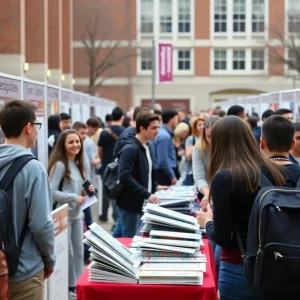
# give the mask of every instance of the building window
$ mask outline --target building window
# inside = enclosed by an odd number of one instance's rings
[[[264,50],[252,50],[252,70],[264,70]]]
[[[160,0],[160,32],[163,33],[171,33],[172,31],[172,0]]]
[[[191,68],[191,51],[189,50],[179,50],[178,53],[178,70],[184,70],[182,71],[190,70]]]
[[[245,70],[245,50],[234,50],[233,53],[233,70]]]
[[[152,70],[152,50],[150,49],[141,49],[141,70]]]
[[[214,31],[217,32],[226,32],[227,30],[227,0],[215,0],[214,11]]]
[[[293,33],[294,32],[298,33],[300,28],[300,1],[298,0],[289,0],[288,3],[288,31]]]
[[[188,33],[190,32],[191,16],[190,0],[178,0],[178,32],[181,33]]]
[[[153,33],[153,0],[141,0],[141,33]]]
[[[264,0],[252,0],[252,32],[264,32],[265,28],[265,22],[264,18],[265,14],[265,5]]]
[[[227,54],[226,50],[214,50],[214,69],[217,70],[226,70],[227,68]]]
[[[233,32],[245,32],[246,28],[246,5],[245,0],[233,0]]]
[[[295,70],[297,66],[297,63],[296,54],[294,50],[288,50],[288,66],[289,70]]]

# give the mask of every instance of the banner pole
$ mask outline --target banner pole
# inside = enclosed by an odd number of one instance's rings
[[[154,109],[155,101],[155,89],[156,71],[156,56],[155,41],[153,38],[152,43],[152,100],[151,105],[152,109]]]

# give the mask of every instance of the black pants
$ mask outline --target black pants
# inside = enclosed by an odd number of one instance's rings
[[[155,180],[159,185],[170,186],[171,184],[171,180],[168,176],[164,171],[160,169],[156,169],[154,172],[155,176]],[[173,170],[177,179],[180,177],[179,172],[177,168],[173,168]]]

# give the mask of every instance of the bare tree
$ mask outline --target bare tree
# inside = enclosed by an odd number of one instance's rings
[[[97,89],[101,87],[104,81],[116,75],[111,72],[111,74],[103,76],[105,72],[115,70],[116,67],[127,62],[127,63],[138,55],[136,50],[133,46],[131,37],[129,40],[128,45],[124,46],[121,39],[114,41],[110,40],[110,30],[112,30],[112,22],[102,17],[98,12],[91,26],[87,27],[85,35],[86,38],[82,40],[87,55],[87,59],[86,61],[89,67],[89,81],[88,94],[94,95]],[[101,36],[101,40],[99,40],[99,36]],[[125,37],[126,35],[120,35]]]
[[[298,15],[294,13],[292,15],[291,13],[287,15],[288,21],[288,32],[281,28],[274,27],[269,29],[274,38],[278,42],[271,44],[273,43],[268,43],[269,51],[269,58],[271,64],[275,64],[286,65],[291,70],[293,70],[300,74],[300,14]]]

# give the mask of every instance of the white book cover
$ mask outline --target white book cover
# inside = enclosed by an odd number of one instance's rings
[[[203,277],[203,272],[199,271],[140,271],[139,276],[139,278],[165,278],[186,278],[184,279],[191,278],[199,278]]]
[[[157,249],[169,251],[178,252],[186,253],[190,254],[194,254],[196,251],[196,249],[180,247],[167,246],[163,245],[153,244],[147,243],[143,241],[139,241],[141,249],[145,248],[150,249]]]
[[[167,217],[192,224],[198,224],[197,220],[195,217],[186,215],[181,213],[175,212],[169,209],[162,207],[161,207],[156,204],[148,203],[146,206],[145,211],[147,212],[154,213]]]
[[[145,237],[144,242],[157,244],[173,246],[180,247],[192,248],[199,249],[200,247],[200,241],[188,241],[169,239],[160,239],[150,238],[146,238]]]
[[[204,263],[155,263],[144,263],[141,268],[141,271],[190,271],[197,271],[206,272],[206,264]]]
[[[196,240],[200,240],[202,239],[202,235],[200,234],[187,233],[177,232],[167,231],[151,230],[150,232],[150,236],[154,236],[169,237],[173,237],[185,239]]]
[[[148,213],[145,213],[141,219],[141,220],[158,222],[162,224],[162,225],[167,224],[173,227],[177,227],[191,231],[198,231],[199,229],[199,225],[186,223],[184,222],[168,218],[169,217],[163,217],[156,215]]]
[[[143,257],[142,256],[141,261],[145,263],[147,262],[152,263],[207,263],[207,261],[205,256],[203,253],[203,256],[197,257]]]

